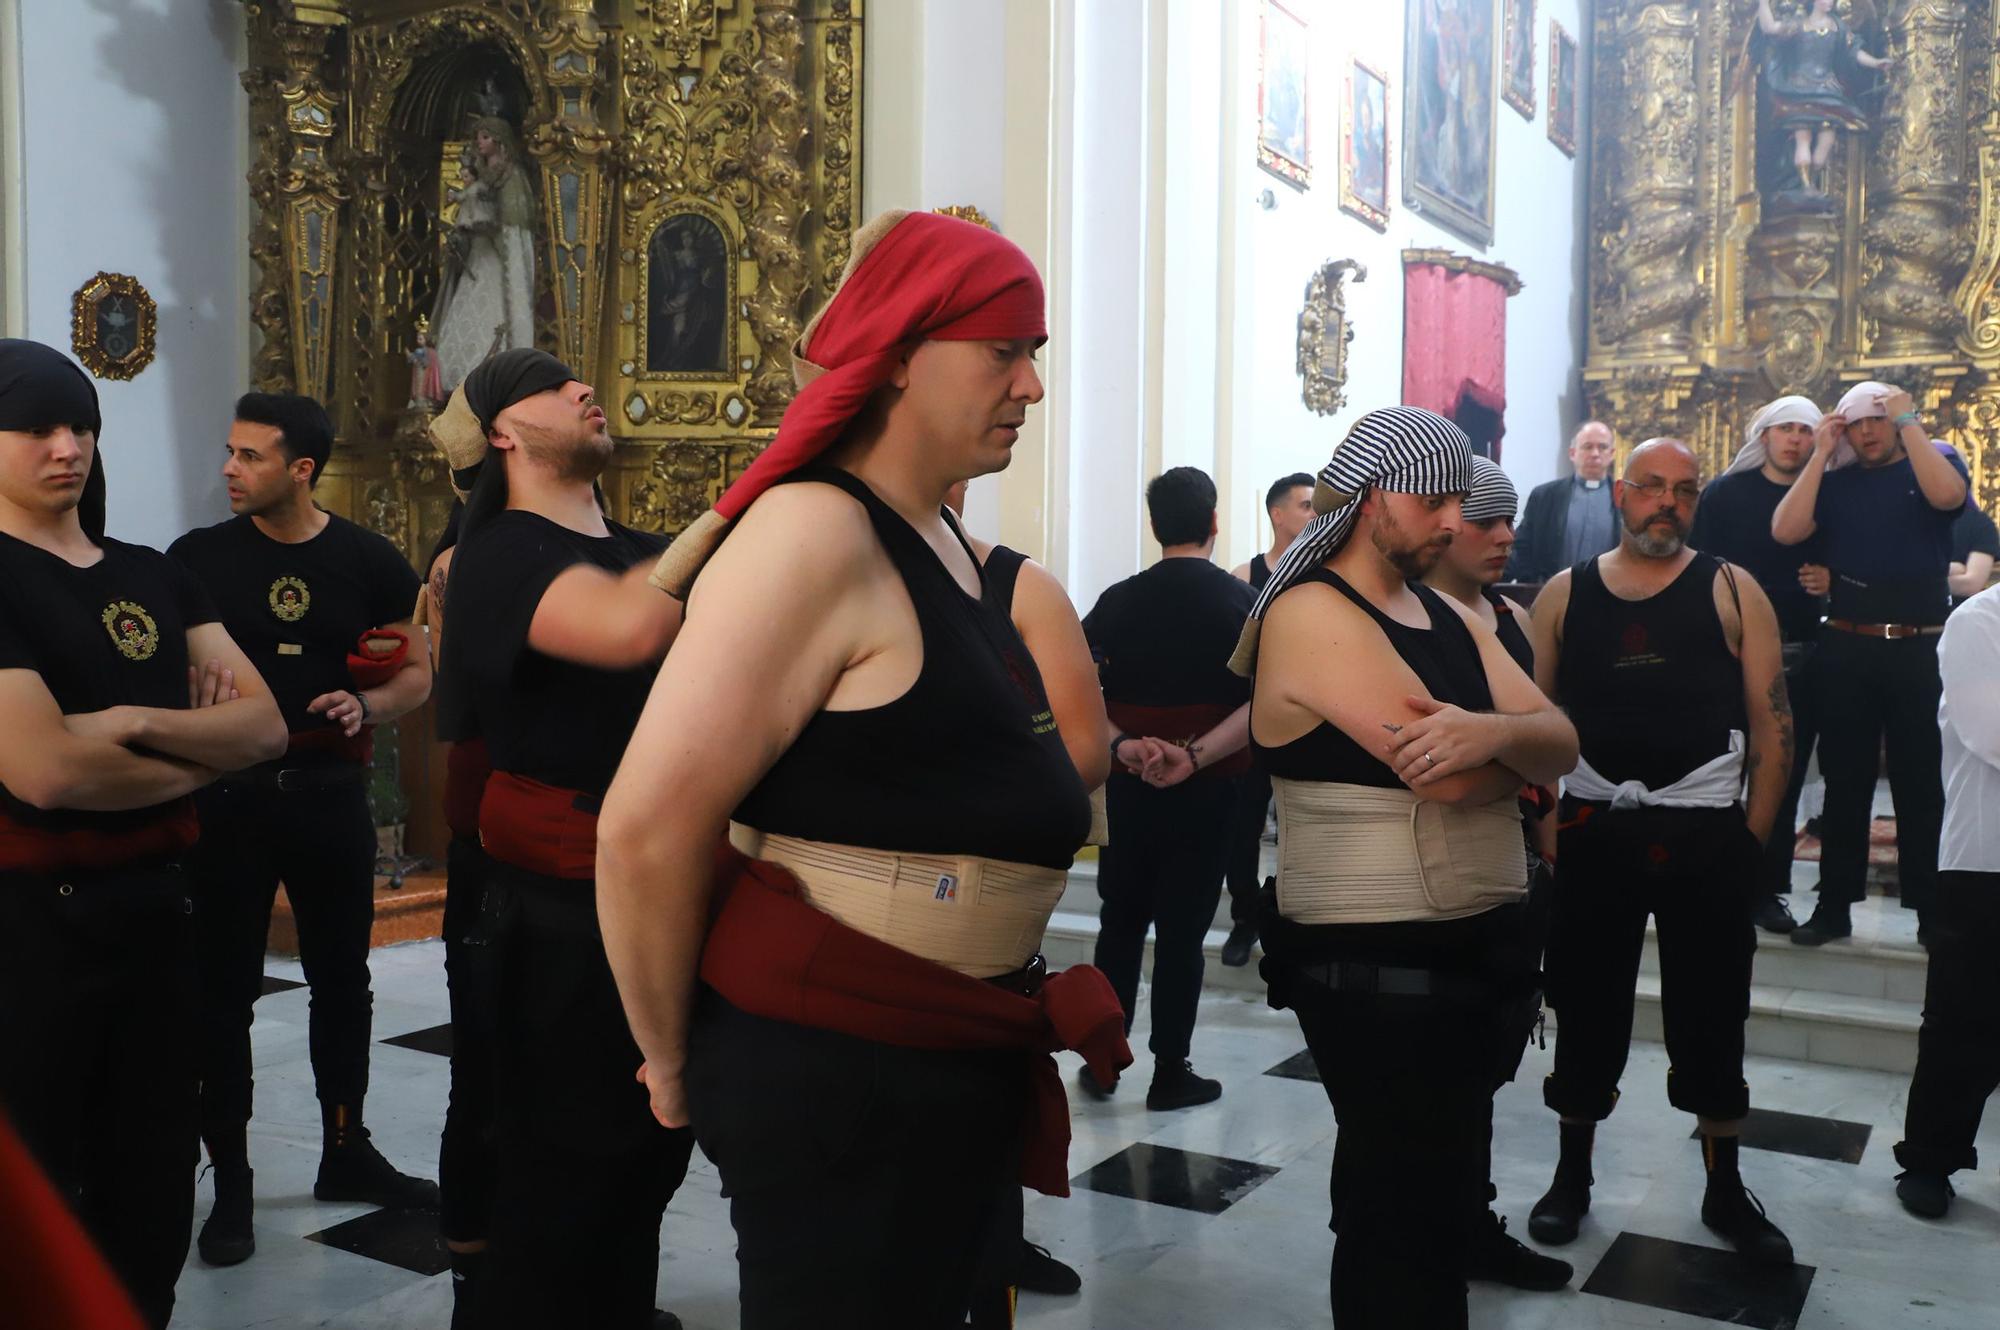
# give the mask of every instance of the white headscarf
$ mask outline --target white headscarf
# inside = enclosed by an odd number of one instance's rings
[[[1778,398],[1760,409],[1752,418],[1746,429],[1743,445],[1723,474],[1729,475],[1761,468],[1768,458],[1764,435],[1771,426],[1782,424],[1798,424],[1811,428],[1817,426],[1823,414],[1816,404],[1804,396],[1793,395]],[[1852,447],[1842,444],[1850,459],[1852,455]]]

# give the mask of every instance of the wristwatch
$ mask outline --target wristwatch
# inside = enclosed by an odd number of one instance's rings
[[[1109,747],[1110,755],[1114,765],[1122,765],[1118,752],[1120,745],[1132,738],[1129,734],[1121,731],[1112,738]]]

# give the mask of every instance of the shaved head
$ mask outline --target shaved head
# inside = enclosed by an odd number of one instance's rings
[[[1641,557],[1657,559],[1676,557],[1683,546],[1699,495],[1699,463],[1691,448],[1676,438],[1653,438],[1632,449],[1621,480],[1614,488],[1614,501],[1625,524],[1624,549]]]
[[[1699,462],[1691,448],[1681,440],[1669,437],[1655,437],[1636,446],[1628,457],[1623,474],[1626,479],[1636,478],[1643,470],[1647,475],[1659,472],[1666,457],[1675,455],[1684,460],[1686,467],[1692,475],[1699,476]]]

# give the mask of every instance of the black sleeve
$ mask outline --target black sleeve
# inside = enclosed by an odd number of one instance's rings
[[[401,622],[411,618],[422,581],[402,554],[385,538],[374,532],[365,532],[369,614],[371,627]]]
[[[1529,494],[1516,535],[1516,540],[1503,575],[1508,582],[1529,583],[1545,580],[1545,575],[1539,566],[1536,545],[1538,530],[1542,517],[1544,487],[1538,486]]]
[[[162,557],[161,561],[165,574],[173,585],[176,601],[184,629],[218,621],[220,616],[209,594],[186,564],[174,558]]]
[[[1721,487],[1721,477],[1716,477],[1704,490],[1699,500],[1686,543],[1699,551],[1712,554],[1723,554],[1714,546],[1716,513],[1726,491]]]
[[[2000,560],[2000,534],[1991,518],[1973,504],[1968,503],[1954,522],[1952,537],[1952,561],[1960,563],[1966,562],[1972,553],[1985,553]]]
[[[529,630],[541,599],[557,576],[579,560],[573,552],[538,532],[530,532],[496,521],[459,547],[452,565],[445,623],[446,658],[456,657],[476,673],[510,667],[527,644]]]
[[[1102,594],[1091,610],[1081,621],[1093,657],[1101,669],[1112,652],[1116,631],[1116,612],[1113,595],[1108,591]]]
[[[4,597],[0,597],[0,669],[26,669],[40,673],[40,664],[34,655],[29,637],[20,630],[14,609]]]

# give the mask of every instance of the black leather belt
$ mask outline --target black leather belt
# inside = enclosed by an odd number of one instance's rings
[[[1333,991],[1402,996],[1432,996],[1482,1001],[1492,999],[1494,988],[1483,979],[1458,973],[1351,962],[1330,962],[1322,965],[1299,967],[1295,973],[1300,977]]]
[[[333,763],[309,766],[286,767],[274,762],[251,767],[228,775],[222,780],[222,785],[286,792],[311,792],[350,787],[364,783],[367,777],[367,768],[353,763]]]
[[[1036,953],[1026,965],[1015,971],[989,978],[985,982],[1025,997],[1037,997],[1046,983],[1047,973],[1046,961],[1042,954]]]

